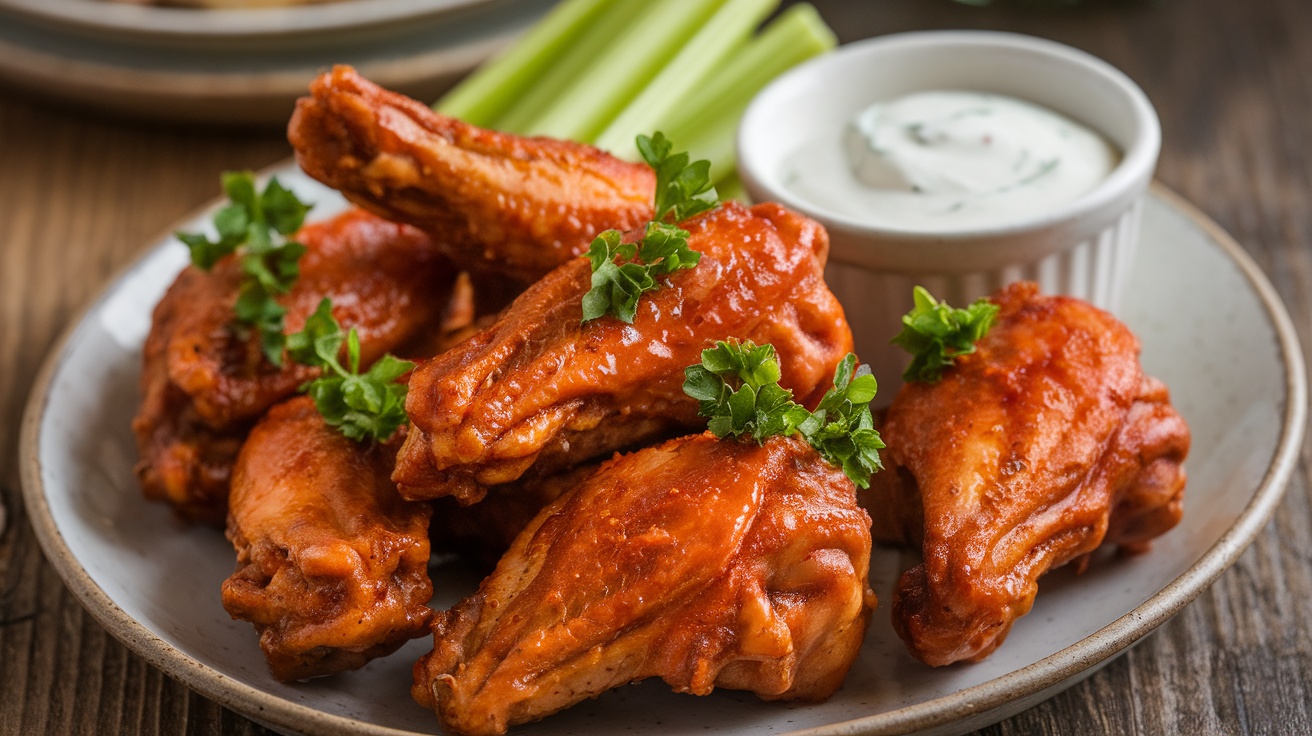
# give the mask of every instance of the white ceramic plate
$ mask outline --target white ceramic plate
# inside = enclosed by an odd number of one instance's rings
[[[805,732],[815,734],[958,733],[985,725],[1032,705],[1081,679],[1142,638],[1195,597],[1241,553],[1271,514],[1295,463],[1305,421],[1306,380],[1294,329],[1269,284],[1233,240],[1174,195],[1157,187],[1148,202],[1140,252],[1122,316],[1142,338],[1146,369],[1171,385],[1175,404],[1194,430],[1184,521],[1145,555],[1127,559],[1102,554],[1082,577],[1062,569],[1044,579],[1034,610],[1018,622],[1005,644],[984,663],[930,670],[909,657],[890,627],[887,604],[879,608],[858,661],[839,694],[819,705],[765,704],[746,694],[720,691],[703,698],[674,694],[658,680],[619,689],[515,732],[521,734],[668,734]],[[23,481],[27,509],[46,554],[79,599],[111,632],[146,659],[211,698],[283,732],[401,734],[437,732],[436,719],[409,700],[410,666],[431,644],[421,639],[357,672],[290,687],[269,677],[250,625],[229,620],[219,601],[219,583],[233,570],[234,551],[217,531],[175,524],[166,508],[144,502],[131,470],[136,455],[128,424],[137,404],[138,357],[152,306],[187,259],[183,247],[165,238],[109,287],[49,356],[28,403],[22,435]],[[279,170],[279,178],[321,205],[312,215],[320,218],[343,206],[339,198],[291,170]],[[886,602],[901,563],[899,552],[876,550],[871,585]],[[452,569],[437,571],[435,605],[448,606],[476,583]],[[177,227],[194,230],[205,217],[195,217]]]
[[[469,70],[513,39],[552,6],[555,0],[362,0],[294,9],[255,11],[211,11],[113,6],[100,0],[0,0],[0,80],[43,95],[121,114],[211,125],[254,124],[284,127],[295,102],[316,74],[336,63],[351,64],[376,83],[419,99],[432,100]],[[63,13],[76,17],[77,6],[96,7],[80,24],[49,15]],[[174,20],[152,30],[143,20],[159,12]],[[255,24],[261,32],[238,32]]]

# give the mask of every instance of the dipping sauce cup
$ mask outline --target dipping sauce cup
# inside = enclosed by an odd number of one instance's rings
[[[922,285],[937,298],[960,308],[1016,280],[1036,280],[1043,292],[1077,296],[1114,312],[1134,258],[1143,203],[1160,148],[1160,123],[1144,92],[1120,71],[1091,55],[1057,43],[1017,34],[967,31],[895,34],[849,45],[791,70],[762,91],[748,108],[740,126],[737,141],[740,179],[754,201],[778,201],[823,223],[832,242],[826,277],[852,324],[859,359],[869,364],[880,383],[882,404],[891,401],[910,356],[888,343],[901,329],[900,317],[912,307],[912,286]],[[874,224],[796,194],[786,180],[798,147],[829,137],[841,146],[850,121],[871,104],[929,90],[964,90],[1006,95],[1055,111],[1099,134],[1120,151],[1120,162],[1092,189],[1069,202],[1017,216],[1015,220],[985,228],[964,229],[946,225],[942,232]]]

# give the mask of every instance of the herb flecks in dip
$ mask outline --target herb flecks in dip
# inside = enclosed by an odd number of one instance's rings
[[[785,160],[784,181],[798,196],[831,211],[874,225],[907,230],[946,232],[1004,226],[1042,214],[1079,198],[1105,180],[1119,161],[1119,154],[1102,136],[1050,110],[1007,96],[961,91],[924,91],[869,106],[851,120],[838,141],[833,136],[807,142]]]

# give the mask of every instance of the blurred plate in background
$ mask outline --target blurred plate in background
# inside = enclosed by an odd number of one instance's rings
[[[122,5],[101,0],[0,0],[0,82],[74,103],[133,116],[221,125],[244,124],[286,125],[294,100],[303,94],[314,75],[335,63],[349,63],[380,84],[420,99],[432,100],[479,62],[509,42],[554,4],[552,0],[362,0],[258,10],[205,10]]]

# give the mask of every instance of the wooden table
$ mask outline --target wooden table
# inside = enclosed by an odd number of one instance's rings
[[[267,731],[173,682],[115,641],[82,608],[45,561],[23,515],[18,485],[17,428],[26,395],[39,363],[62,328],[116,271],[177,218],[215,195],[220,170],[263,167],[286,157],[290,149],[279,133],[186,129],[112,119],[31,100],[0,89],[0,483],[9,513],[8,529],[0,534],[0,734],[79,733],[247,734]],[[1106,58],[1141,83],[1161,114],[1165,139],[1157,176],[1228,228],[1267,272],[1289,307],[1305,344],[1312,344],[1312,45],[1312,4],[1302,0],[1164,0],[1130,3],[1094,0],[1075,10],[972,8],[945,0],[834,0],[816,3],[844,40],[904,30],[950,27],[1004,29],[1053,38]],[[1232,569],[1160,631],[1097,674],[1053,699],[980,733],[1312,733],[1312,515],[1306,466],[1301,464],[1274,519]]]

